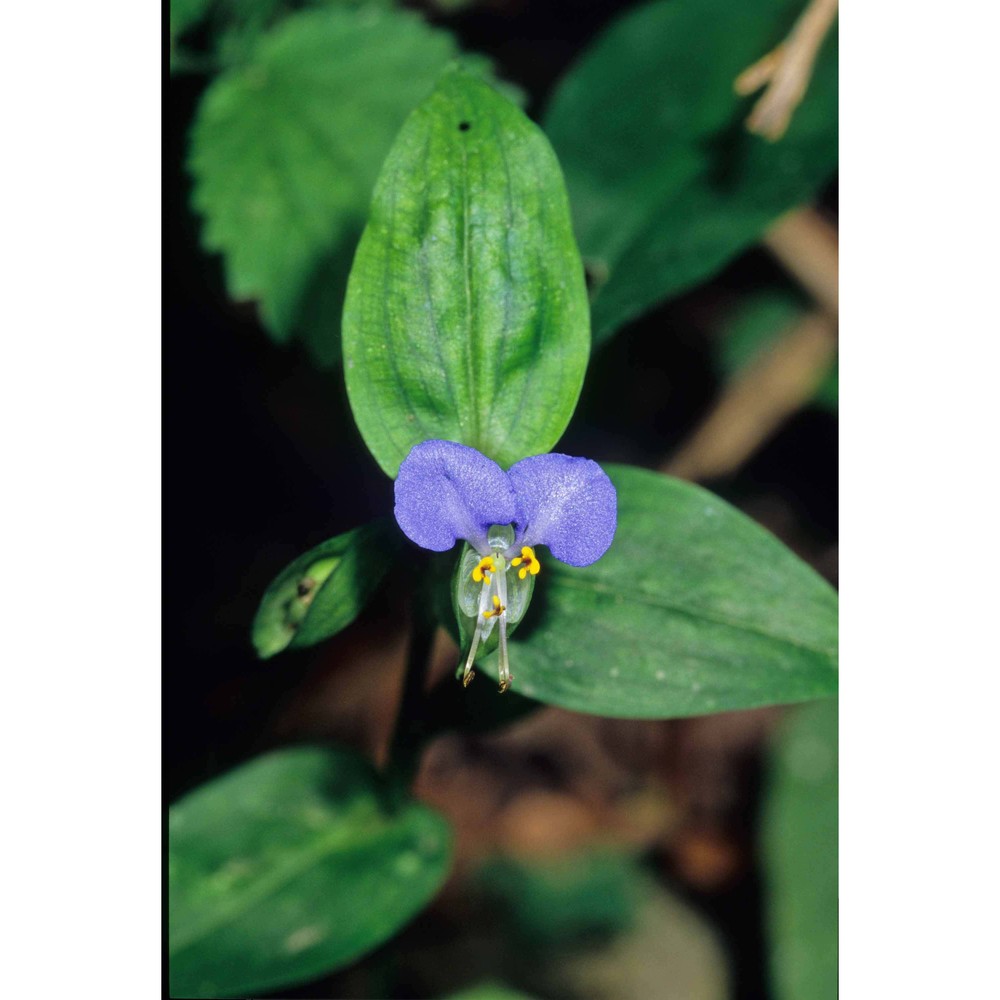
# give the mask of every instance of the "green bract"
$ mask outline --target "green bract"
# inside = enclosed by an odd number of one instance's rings
[[[478,79],[458,70],[446,74],[433,94],[407,120],[384,164],[350,277],[343,322],[345,373],[351,406],[365,442],[385,472],[393,477],[412,446],[431,438],[468,444],[506,467],[524,456],[546,452],[562,434],[577,402],[589,352],[588,310],[583,270],[572,233],[561,171],[547,140],[519,109]]]
[[[763,528],[709,492],[683,481],[624,466],[607,466],[606,470],[618,490],[618,532],[609,552],[593,565],[582,569],[565,568],[549,559],[537,583],[531,615],[522,625],[510,652],[519,691],[529,697],[575,710],[616,717],[659,718],[695,715],[831,696],[837,691],[837,595],[830,585]],[[480,665],[496,677],[495,654]]]
[[[269,657],[288,647],[296,648],[312,645],[334,635],[355,619],[392,565],[402,546],[400,535],[389,522],[375,522],[332,538],[294,560],[271,584],[263,597],[253,625],[253,643],[261,658]]]
[[[446,876],[450,858],[450,834],[447,823],[430,809],[408,801],[387,810],[370,764],[347,752],[303,747],[270,753],[194,791],[169,810],[170,975],[172,996],[209,998],[253,994],[309,979],[352,961],[390,937],[431,900]]]
[[[737,98],[732,85],[739,74],[781,42],[803,8],[802,0],[667,0],[642,6],[621,18],[594,44],[561,83],[543,120],[566,175],[580,247],[598,286],[593,304],[594,338],[599,341],[653,305],[706,278],[758,238],[781,213],[809,199],[832,176],[837,164],[837,46],[835,30],[824,44],[807,93],[784,137],[774,144],[747,132],[744,123],[755,98]]]

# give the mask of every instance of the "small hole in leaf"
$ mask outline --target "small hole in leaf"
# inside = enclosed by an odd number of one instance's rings
[[[461,121],[458,126],[459,131],[465,132],[469,130],[471,127],[470,123],[466,121]]]

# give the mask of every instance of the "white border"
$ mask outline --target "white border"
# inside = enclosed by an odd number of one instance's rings
[[[4,248],[0,393],[3,546],[0,558],[4,724],[0,731],[5,780],[0,830],[6,939],[3,982],[12,997],[159,995],[160,961],[160,233],[161,12],[158,4],[116,2],[99,6],[15,4],[6,9],[0,48],[0,90],[4,95],[2,244]]]
[[[985,997],[995,992],[997,860],[997,706],[998,531],[997,447],[1000,320],[998,316],[998,157],[995,71],[999,16],[994,5],[848,3],[841,15],[841,451],[842,467],[841,570],[841,997],[849,998]]]

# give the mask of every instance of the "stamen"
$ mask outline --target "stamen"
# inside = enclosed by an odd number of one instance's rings
[[[514,679],[510,671],[506,628],[508,604],[506,573],[509,565],[522,565],[521,580],[529,573],[538,574],[537,563],[532,549],[524,546],[520,560],[508,564],[501,548],[497,547],[491,556],[483,556],[470,574],[473,581],[482,584],[478,604],[476,626],[462,675],[463,686],[467,687],[475,677],[474,663],[480,644],[488,638],[495,626],[499,625],[499,689],[502,694],[509,690]],[[515,587],[515,603],[523,610],[524,588]],[[497,539],[502,544],[509,545],[512,538]],[[467,572],[470,563],[466,563],[463,572]],[[472,615],[471,605],[465,613]]]
[[[502,615],[506,611],[506,607],[502,604],[498,595],[494,594],[492,598],[493,604],[493,610],[488,610],[483,612],[483,617],[488,619],[489,618]]]
[[[506,618],[503,614],[498,612],[499,616],[499,693],[505,693],[510,687],[514,677],[510,674],[506,630]],[[498,573],[497,578],[497,587],[498,595],[494,599],[495,605],[505,609],[507,601],[506,580],[506,573]]]
[[[521,550],[522,555],[511,560],[511,567],[520,567],[518,574],[519,579],[524,580],[529,572],[533,576],[537,575],[540,571],[540,564],[532,548],[528,546],[523,546]]]
[[[463,687],[467,688],[475,676],[473,665],[480,640],[482,632],[482,627],[480,623],[475,631],[467,660],[465,664],[462,680]]]
[[[490,573],[496,573],[496,568],[493,556],[485,556],[479,562],[472,572],[472,579],[477,583],[485,581],[488,585],[491,581]]]
[[[503,602],[497,592],[500,582],[504,580],[506,567],[503,556],[499,552],[494,556],[483,557],[472,574],[473,580],[479,572],[482,583],[478,605],[477,623],[461,680],[466,688],[475,676],[473,667],[479,644],[488,637],[496,623],[494,619],[504,622],[506,588],[502,590]],[[489,610],[492,598],[493,610]]]

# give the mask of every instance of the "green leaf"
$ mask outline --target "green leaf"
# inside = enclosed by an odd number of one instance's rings
[[[728,382],[761,357],[787,333],[805,315],[806,307],[802,297],[786,289],[767,289],[744,298],[723,322],[716,355],[717,364]],[[836,412],[838,407],[838,380],[837,367],[835,362],[815,390],[814,402],[820,407]]]
[[[565,429],[579,396],[589,350],[588,314],[583,269],[572,235],[562,174],[546,138],[521,112],[487,85],[459,70],[446,74],[437,89],[408,119],[381,171],[370,216],[353,265],[344,312],[344,352],[347,386],[354,415],[365,441],[382,468],[392,477],[413,445],[434,437],[468,444],[506,466],[523,457],[548,451]]]
[[[258,655],[265,659],[285,649],[309,646],[329,638],[350,624],[361,612],[400,552],[403,543],[401,533],[389,521],[378,521],[330,539],[297,558],[276,577],[265,593],[253,624],[252,637]]]
[[[381,800],[376,775],[365,761],[348,752],[302,747],[267,754],[194,791],[171,808],[169,816],[170,977],[172,997],[211,997],[243,995],[304,981],[351,962],[392,936],[432,899],[445,878],[450,860],[450,831],[442,816],[408,800],[389,811]]]
[[[519,991],[515,991],[501,984],[490,982],[484,982],[450,995],[446,1000],[533,1000],[530,996]]]
[[[585,712],[616,717],[661,718],[697,715],[830,696],[837,691],[837,596],[832,587],[767,531],[711,493],[689,483],[626,466],[610,466],[606,469],[618,491],[618,529],[610,551],[592,566],[578,570],[543,556],[531,608],[509,650],[516,691],[538,700]],[[496,678],[495,654],[480,666]]]
[[[380,166],[408,112],[430,92],[441,71],[458,53],[450,34],[429,28],[415,15],[401,11],[346,6],[296,13],[252,41],[247,62],[220,75],[204,94],[191,135],[190,168],[194,177],[193,206],[204,216],[203,243],[207,250],[223,253],[228,291],[235,300],[258,300],[262,320],[276,341],[284,343],[301,336],[317,364],[330,366],[340,361],[340,319],[348,271]]]
[[[567,177],[579,245],[599,286],[592,305],[595,342],[608,337],[626,321],[711,275],[756,239],[782,212],[812,198],[837,167],[837,46],[835,29],[824,44],[809,88],[784,138],[774,144],[747,132],[743,123],[756,98],[738,98],[732,87],[737,75],[782,41],[803,7],[801,0],[672,0],[642,6],[612,24],[561,83],[544,120]]]
[[[762,831],[771,971],[775,1000],[836,1000],[838,989],[838,714],[836,701],[804,706],[788,719],[774,754],[765,804]]]

